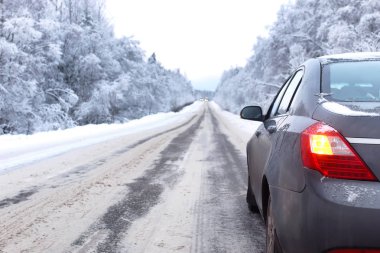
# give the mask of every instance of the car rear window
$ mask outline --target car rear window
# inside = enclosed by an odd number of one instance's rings
[[[341,62],[331,63],[324,66],[322,74],[323,76],[323,93],[329,93],[331,100],[345,102],[380,102],[380,61],[357,61],[355,62]]]

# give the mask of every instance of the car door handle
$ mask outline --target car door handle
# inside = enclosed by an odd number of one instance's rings
[[[274,133],[275,131],[276,133],[277,127],[273,125],[270,126],[269,125],[267,129],[270,134]]]
[[[256,137],[259,137],[261,135],[261,131],[256,131],[255,133]]]

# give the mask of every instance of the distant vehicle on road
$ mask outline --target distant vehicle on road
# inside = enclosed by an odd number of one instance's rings
[[[247,144],[248,179],[247,200],[250,210],[260,212],[266,223],[266,252],[307,253],[371,253],[380,252],[380,69],[380,53],[359,53],[326,56],[306,61],[287,80],[279,91],[266,114],[259,106],[247,106],[241,112],[241,118],[263,122]]]

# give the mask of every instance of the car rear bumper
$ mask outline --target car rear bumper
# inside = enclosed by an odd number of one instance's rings
[[[327,252],[331,249],[342,248],[380,248],[380,182],[366,182],[347,180],[340,180],[324,178],[317,172],[310,170],[305,170],[306,184],[305,190],[300,193],[278,188],[270,188],[273,202],[273,212],[277,234],[281,245],[285,252],[290,253],[299,253]]]

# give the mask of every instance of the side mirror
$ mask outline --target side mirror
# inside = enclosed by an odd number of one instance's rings
[[[263,118],[262,108],[259,106],[248,106],[246,107],[245,107],[241,110],[240,115],[242,119],[258,121],[263,121],[264,117]]]

